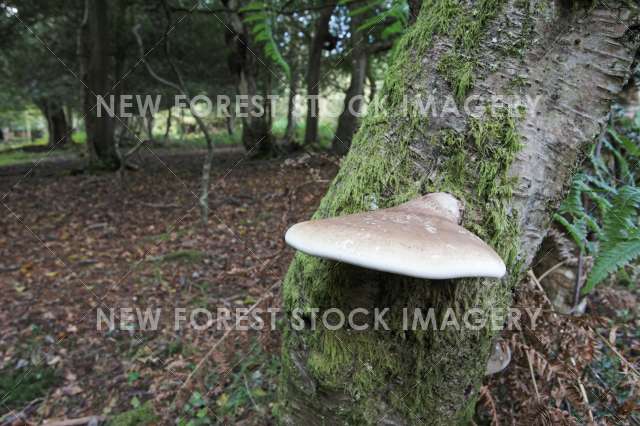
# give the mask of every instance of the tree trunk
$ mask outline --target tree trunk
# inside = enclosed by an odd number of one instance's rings
[[[475,308],[504,320],[513,289],[531,263],[584,148],[601,132],[612,101],[627,79],[638,49],[637,11],[546,0],[486,2],[451,2],[447,0],[425,0],[417,22],[400,41],[379,97],[380,106],[369,111],[336,178],[315,215],[315,219],[392,206],[425,193],[445,190],[464,202],[463,225],[494,247],[508,265],[505,279],[420,280],[367,270],[297,253],[283,283],[284,308],[288,319],[283,338],[283,369],[281,385],[282,420],[283,424],[428,424],[433,425],[468,424],[472,418],[494,333],[490,321],[478,330],[448,326],[443,329],[409,330],[402,326],[403,308],[434,308],[440,326],[449,307],[458,319]],[[392,331],[306,329],[299,331],[292,327],[294,309],[300,309],[310,321],[313,307],[320,310],[318,316],[332,306],[347,312],[356,307],[389,309],[384,318]],[[424,114],[415,105],[437,90],[439,100],[452,95],[460,101],[470,95],[485,101],[498,94],[541,96],[536,108],[483,110],[474,117],[466,113]]]
[[[304,144],[308,145],[316,143],[318,138],[319,110],[319,102],[318,97],[320,89],[322,54],[326,40],[330,34],[329,29],[329,25],[333,10],[332,8],[323,8],[316,23],[314,34],[310,48],[307,76],[307,114]]]
[[[68,124],[63,107],[57,102],[46,99],[39,102],[37,102],[47,122],[48,138],[48,148],[53,149],[60,148],[66,145],[70,137],[70,127]]]
[[[170,107],[167,112],[167,118],[165,124],[165,131],[163,139],[164,143],[168,143],[170,139],[170,135],[172,124],[172,108]]]
[[[74,125],[74,113],[73,108],[71,105],[67,105],[65,109],[65,114],[67,122],[69,134],[69,141],[72,142],[72,137],[75,130]]]
[[[227,133],[230,137],[234,135],[234,121],[233,116],[230,111],[229,114],[225,118]]]
[[[297,95],[298,75],[296,70],[292,69],[291,72],[288,97],[287,122],[284,139],[287,144],[291,144],[295,140],[296,136],[296,129],[297,125],[295,115],[294,117],[295,107],[295,100]]]
[[[228,12],[227,17],[229,24],[226,29],[230,30],[226,35],[226,42],[229,49],[229,67],[236,77],[239,94],[249,100],[249,105],[252,105],[252,100],[258,93],[257,81],[258,69],[257,59],[254,53],[257,49],[252,49],[250,33],[237,12]],[[251,113],[255,110],[250,107],[248,112],[243,110],[242,123],[243,127],[241,140],[245,149],[255,157],[269,157],[273,152],[273,147],[270,128],[265,114]],[[238,10],[237,0],[224,0],[223,3],[228,10]]]
[[[87,142],[95,154],[95,163],[90,166],[115,170],[119,167],[119,160],[116,152],[114,140],[114,120],[103,108],[98,118],[96,105],[98,101],[97,96],[104,96],[107,100],[110,92],[109,81],[110,57],[110,40],[108,0],[88,0],[88,39],[85,43],[89,51],[87,71],[87,83],[88,87],[85,91],[85,101],[84,105],[86,117]]]
[[[334,152],[340,155],[345,155],[349,150],[352,139],[358,128],[360,123],[360,117],[363,101],[365,85],[367,75],[368,61],[366,49],[367,45],[367,32],[358,29],[362,22],[363,14],[359,13],[351,18],[351,22],[352,46],[351,45],[352,64],[350,85],[345,95],[344,104],[344,108],[339,118],[336,132],[332,144],[332,148]],[[351,9],[357,9],[353,5]]]

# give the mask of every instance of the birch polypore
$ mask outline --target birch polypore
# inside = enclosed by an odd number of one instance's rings
[[[478,237],[459,225],[461,214],[460,202],[448,193],[433,193],[391,208],[333,218],[303,222],[295,225],[286,232],[285,240],[289,245],[307,254],[375,270],[426,279],[449,279],[467,277],[484,277],[501,278],[506,272],[505,264],[495,251]]]

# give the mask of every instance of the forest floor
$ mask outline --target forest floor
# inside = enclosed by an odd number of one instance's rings
[[[279,284],[294,253],[283,242],[284,232],[291,224],[310,217],[337,170],[337,161],[323,155],[253,162],[232,148],[216,155],[210,195],[211,212],[206,230],[201,226],[198,206],[199,180],[202,157],[200,152],[169,152],[144,156],[144,170],[126,173],[121,183],[112,175],[71,175],[50,161],[25,178],[23,165],[0,169],[3,214],[0,225],[0,424],[39,424],[46,419],[107,418],[114,424],[272,424],[279,364],[279,336],[276,330],[226,332],[210,326],[201,331],[188,326],[175,330],[175,308],[185,308],[187,317],[196,308],[279,306]],[[506,371],[487,378],[477,416],[480,423],[530,424],[531,415],[570,422],[592,416],[598,421],[640,424],[633,416],[640,390],[636,376],[640,354],[639,318],[635,292],[614,286],[597,291],[585,317],[565,318],[547,309],[537,330],[503,335],[515,356]],[[131,327],[98,330],[98,309],[108,315],[113,307],[117,321],[121,308],[160,309],[159,327],[154,331]],[[546,303],[541,291],[530,282],[524,283],[515,303],[542,306]]]

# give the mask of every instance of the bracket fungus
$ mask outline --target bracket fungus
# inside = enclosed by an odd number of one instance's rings
[[[505,264],[496,252],[478,237],[461,226],[461,203],[449,193],[432,193],[395,207],[326,219],[306,221],[292,226],[284,236],[287,244],[309,255],[316,256],[375,270],[426,279],[451,279],[467,277],[479,277],[502,278],[506,271]]]

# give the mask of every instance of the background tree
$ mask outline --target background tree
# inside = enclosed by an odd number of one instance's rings
[[[388,51],[393,45],[394,40],[404,31],[408,23],[408,6],[403,0],[390,2],[374,0],[363,4],[356,2],[348,2],[350,22],[349,33],[349,43],[345,55],[350,58],[350,83],[345,95],[343,110],[339,118],[334,138],[332,144],[333,151],[340,155],[344,155],[348,152],[352,139],[360,124],[360,115],[363,107],[366,78],[372,67],[369,61],[371,56]],[[375,93],[375,78],[371,90]]]
[[[87,28],[84,43],[86,54],[86,82],[84,108],[88,146],[92,154],[90,157],[94,163],[93,167],[115,169],[119,167],[120,161],[116,152],[114,136],[115,128],[114,118],[104,111],[98,116],[97,99],[100,95],[108,100],[109,95],[114,95],[110,82],[113,75],[112,49],[114,45],[111,37],[110,24],[110,11],[111,3],[105,0],[87,0]]]
[[[40,109],[47,124],[49,137],[48,149],[62,148],[71,137],[71,124],[64,108],[72,109],[79,99],[74,90],[77,79],[69,72],[77,67],[77,60],[75,53],[73,21],[77,18],[77,14],[65,8],[60,4],[50,4],[44,5],[34,2],[15,3],[20,9],[20,20],[11,19],[4,22],[0,21],[0,30],[4,33],[0,55],[0,72],[3,78],[0,83],[5,91],[14,93],[14,98],[21,97],[28,99]],[[4,7],[14,7],[12,3],[7,3]]]
[[[306,127],[304,141],[304,145],[312,145],[317,141],[318,135],[319,111],[319,97],[322,72],[322,55],[325,50],[330,51],[336,47],[337,41],[337,37],[330,33],[330,28],[329,26],[334,6],[325,6],[320,11],[315,23],[312,40],[309,50],[309,57],[307,67],[306,79],[307,91],[307,108]]]

